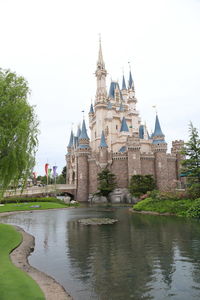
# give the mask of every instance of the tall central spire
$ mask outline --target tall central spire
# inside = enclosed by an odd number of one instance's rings
[[[97,64],[97,68],[95,74],[97,78],[97,82],[96,99],[96,103],[100,102],[104,102],[105,101],[107,97],[106,82],[106,78],[107,72],[105,68],[105,64],[103,58],[101,42],[101,38],[99,38],[99,50]]]
[[[101,43],[101,37],[99,37],[99,52],[97,64],[97,68],[100,67],[103,69],[105,69],[105,64],[103,60],[102,48]]]

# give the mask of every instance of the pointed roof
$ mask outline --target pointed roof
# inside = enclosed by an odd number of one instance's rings
[[[133,89],[134,91],[134,84],[132,76],[131,69],[129,75],[128,87],[129,89]]]
[[[69,143],[67,147],[70,148],[73,146],[74,135],[72,129],[71,132]]]
[[[90,109],[89,113],[93,113],[92,114],[94,113],[93,104],[91,103]]]
[[[129,131],[126,121],[125,117],[124,116],[122,120],[120,132],[129,132]]]
[[[85,120],[83,120],[81,133],[79,137],[79,140],[84,139],[88,139],[89,141],[89,136],[88,138],[86,127]]]
[[[158,117],[158,115],[156,114],[155,127],[153,135],[153,137],[156,136],[160,136],[164,137],[164,133],[163,135],[160,124]]]
[[[119,83],[114,81],[111,81],[110,85],[109,94],[109,98],[115,99],[115,90],[118,89],[119,91],[120,98],[122,101],[122,96],[121,91],[119,85]]]
[[[77,133],[76,135],[79,139],[79,137],[81,134],[80,124],[79,126],[78,124]]]
[[[100,143],[100,146],[99,147],[103,148],[107,148],[108,146],[105,139],[104,131],[102,131]]]
[[[99,50],[98,57],[97,66],[101,66],[101,68],[105,68],[105,64],[103,58],[102,50],[101,43],[101,37],[99,40]]]
[[[122,102],[120,104],[119,111],[123,112],[124,110],[124,108]]]
[[[122,90],[126,90],[126,85],[124,76],[123,74],[122,83]]]

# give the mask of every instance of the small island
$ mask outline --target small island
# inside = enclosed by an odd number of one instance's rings
[[[84,218],[86,219],[82,219],[78,220],[79,223],[83,225],[110,225],[115,223],[119,221],[115,219],[105,218]]]

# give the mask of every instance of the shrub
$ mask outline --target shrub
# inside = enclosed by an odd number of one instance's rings
[[[154,190],[156,186],[154,178],[153,179],[152,175],[133,175],[131,178],[129,186],[129,190],[131,194],[132,195],[138,197],[150,191]]]
[[[189,188],[188,186],[187,193],[189,198],[196,199],[200,197],[200,185],[199,183],[196,183],[192,184]]]
[[[189,217],[196,218],[200,218],[200,198],[196,199],[191,207],[190,207],[186,213],[186,216]]]
[[[32,202],[48,202],[63,203],[63,201],[59,199],[58,199],[55,197],[14,197],[10,198],[5,198],[1,199],[1,202],[2,204],[7,203],[15,203]]]

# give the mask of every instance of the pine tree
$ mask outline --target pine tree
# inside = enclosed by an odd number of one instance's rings
[[[111,173],[111,171],[107,169],[105,169],[101,171],[103,172],[98,173],[98,178],[97,176],[98,184],[98,188],[99,192],[96,194],[103,196],[105,196],[108,200],[108,197],[109,193],[113,191],[116,187],[116,178],[115,174]]]
[[[187,177],[188,181],[192,184],[196,183],[200,184],[200,140],[199,135],[197,129],[193,126],[192,122],[190,122],[189,127],[189,136],[190,138],[188,142],[186,143],[184,148],[182,152],[185,155],[186,159],[182,161],[182,173],[184,173]]]

